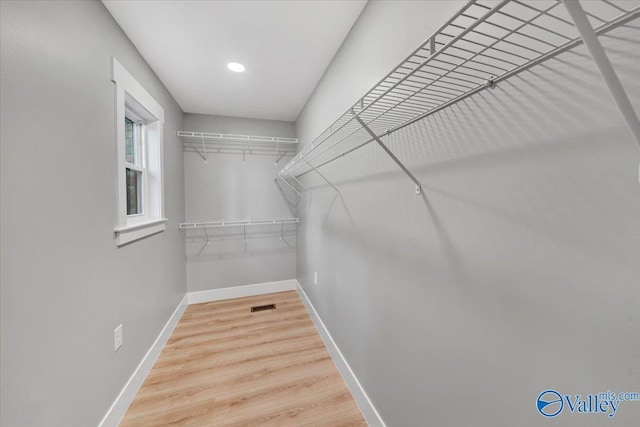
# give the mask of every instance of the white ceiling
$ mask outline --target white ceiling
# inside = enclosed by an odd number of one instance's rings
[[[295,0],[220,1],[160,0],[102,0],[106,7],[185,112],[290,121],[296,119],[338,49],[365,5],[367,0]],[[246,66],[245,73],[233,73],[226,68],[227,62],[240,62]]]

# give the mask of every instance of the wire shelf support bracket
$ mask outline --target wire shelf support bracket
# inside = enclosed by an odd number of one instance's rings
[[[365,124],[359,116],[355,116],[356,119],[360,124],[371,136],[391,158],[402,170],[416,185],[415,190],[416,195],[421,195],[421,184],[417,179],[399,159],[393,153],[369,127]],[[314,168],[318,173],[317,169]]]
[[[303,188],[304,191],[308,192],[309,190],[305,185],[294,176],[292,175],[287,175],[291,178],[299,185]]]
[[[300,197],[302,197],[302,194],[282,176],[278,175],[275,179],[279,179],[283,182],[290,188]]]
[[[631,133],[640,148],[640,121],[604,49],[600,43],[588,19],[586,14],[579,1],[567,0],[561,0],[572,19],[585,45],[597,67],[616,104],[627,124]]]
[[[321,173],[319,172],[317,168],[312,165],[305,160],[304,160],[312,170],[316,172],[326,183],[330,186],[341,196],[341,194],[339,190]],[[294,176],[292,175],[290,174],[290,176]]]
[[[202,148],[202,152],[200,153],[198,153],[203,159],[206,165],[208,163],[206,155],[206,148],[204,140],[204,138],[201,134]]]

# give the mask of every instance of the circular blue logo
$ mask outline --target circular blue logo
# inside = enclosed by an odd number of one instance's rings
[[[561,395],[557,391],[553,390],[546,390],[539,395],[537,399],[537,408],[540,414],[546,417],[554,417],[558,415],[563,409],[564,403]]]

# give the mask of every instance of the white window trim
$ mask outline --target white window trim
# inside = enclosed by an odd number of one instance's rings
[[[164,200],[164,168],[160,166],[160,184],[161,188],[160,195],[160,218],[146,218],[142,221],[137,218],[128,219],[126,212],[126,181],[125,174],[126,164],[124,119],[126,112],[125,102],[127,94],[134,99],[145,109],[159,121],[158,131],[159,135],[159,148],[160,164],[163,165],[163,138],[164,110],[161,106],[113,56],[111,63],[111,80],[115,83],[116,107],[115,111],[116,127],[117,165],[117,224],[114,230],[118,246],[164,231],[166,222]]]

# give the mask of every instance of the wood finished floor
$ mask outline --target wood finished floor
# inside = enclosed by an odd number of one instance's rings
[[[146,427],[174,425],[199,427],[214,426],[367,426],[365,421],[323,344],[296,291],[272,294],[192,305],[187,309],[121,422],[120,427],[142,426]],[[276,303],[276,310],[250,313],[251,306]]]

